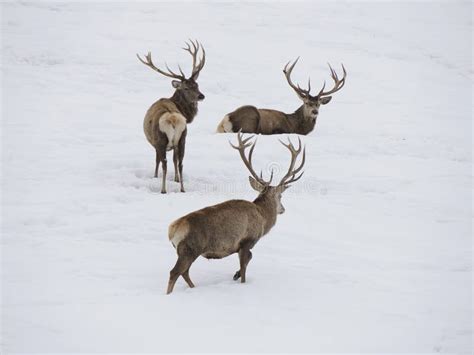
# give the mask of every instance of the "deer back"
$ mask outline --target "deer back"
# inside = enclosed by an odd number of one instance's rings
[[[292,132],[292,123],[288,120],[287,115],[280,111],[269,109],[258,109],[253,106],[247,105],[239,108],[227,115],[219,125],[223,127],[218,128],[218,132],[226,132],[226,125],[229,131],[236,132],[240,131],[244,133],[257,133],[264,134],[287,133]]]
[[[156,147],[157,142],[160,136],[160,132],[168,136],[170,132],[169,127],[176,128],[176,132],[182,133],[186,126],[186,120],[185,118],[178,109],[176,105],[169,99],[162,98],[155,102],[148,110],[144,119],[144,132],[149,143]],[[168,137],[168,139],[172,141],[174,137]]]
[[[211,258],[221,258],[236,252],[240,249],[240,244],[244,241],[257,241],[264,233],[265,225],[265,221],[258,207],[253,202],[242,200],[230,200],[220,204],[204,208],[184,216],[173,222],[169,228],[169,238],[173,245],[178,248],[182,242],[187,248],[191,248],[196,254]]]
[[[260,109],[258,110],[260,117],[260,132],[257,133],[265,134],[269,134],[290,133],[293,131],[293,126],[289,120],[287,115],[283,112],[271,109]]]

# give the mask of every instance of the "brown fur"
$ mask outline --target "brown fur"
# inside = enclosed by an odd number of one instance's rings
[[[247,266],[252,257],[251,250],[261,237],[267,234],[276,223],[277,214],[282,214],[285,210],[281,202],[282,193],[293,183],[299,180],[303,174],[302,170],[305,163],[305,153],[300,140],[297,149],[290,141],[286,144],[281,142],[290,152],[291,160],[287,172],[276,186],[270,186],[273,176],[273,171],[269,180],[264,180],[262,176],[257,174],[252,166],[252,156],[256,142],[251,142],[253,137],[243,138],[242,133],[237,133],[238,145],[231,144],[231,146],[238,151],[242,161],[250,173],[249,180],[251,187],[259,192],[259,196],[252,202],[243,200],[231,200],[190,213],[176,220],[169,226],[168,237],[177,251],[178,259],[170,274],[167,293],[171,293],[178,278],[182,276],[190,287],[194,287],[189,275],[189,269],[194,261],[200,256],[210,259],[219,259],[235,253],[239,253],[240,269],[234,274],[234,281],[241,277],[241,282],[245,282]],[[301,152],[303,153],[300,164],[296,167],[296,162]],[[248,157],[245,151],[249,148]]]
[[[170,278],[167,293],[171,293],[177,278],[185,272],[189,280],[189,268],[199,255],[209,259],[219,259],[238,252],[241,267],[234,276],[236,280],[241,276],[241,282],[245,282],[245,273],[247,265],[252,256],[251,250],[261,237],[268,233],[275,224],[277,216],[277,207],[280,202],[282,189],[278,187],[267,187],[253,202],[242,200],[231,200],[193,212],[180,218],[172,223],[169,228],[169,237],[178,252],[178,261],[170,273]]]
[[[181,113],[174,102],[170,99],[161,98],[150,107],[145,116],[144,121],[144,133],[149,143],[155,148],[156,156],[155,177],[158,177],[158,169],[161,162],[163,173],[161,193],[166,193],[166,181],[167,167],[166,150],[174,150],[173,158],[175,173],[175,181],[181,183],[181,192],[185,192],[182,179],[182,163],[184,156],[184,149],[186,137],[186,119]],[[185,126],[180,128],[180,136],[177,142],[170,142],[166,133],[159,128],[167,125],[177,129],[177,125]]]
[[[154,177],[158,177],[158,171],[160,163],[162,164],[163,175],[161,192],[166,194],[166,181],[167,167],[166,150],[174,150],[173,159],[175,171],[175,181],[180,182],[181,188],[181,192],[184,192],[183,179],[183,161],[185,149],[185,143],[187,132],[186,124],[192,122],[197,113],[197,102],[205,99],[204,95],[200,92],[197,79],[205,63],[205,50],[199,42],[190,40],[183,49],[191,54],[193,66],[191,76],[187,79],[180,67],[179,74],[172,71],[167,67],[167,71],[163,71],[154,65],[150,52],[146,55],[144,59],[137,54],[139,61],[155,71],[169,78],[176,79],[171,82],[172,86],[176,89],[172,97],[168,99],[164,98],[157,101],[148,109],[144,121],[144,131],[147,139],[151,145],[155,148],[156,156]],[[197,59],[199,51],[203,52],[200,60]]]
[[[187,123],[192,123],[194,119],[198,112],[198,106],[197,101],[189,100],[182,92],[182,90],[176,90],[172,97],[170,99],[175,105],[179,111],[186,119]],[[198,92],[200,94],[199,89]]]
[[[161,117],[166,113],[172,113],[181,114],[174,103],[170,99],[162,98],[155,102],[148,110],[145,117],[144,122],[144,132],[146,137],[148,141],[155,149],[158,144],[159,136],[159,125]]]
[[[269,109],[258,109],[253,106],[243,106],[226,115],[219,124],[217,128],[217,133],[235,132],[265,134],[264,135],[287,133],[293,133],[306,135],[314,129],[319,112],[320,106],[329,103],[332,98],[330,95],[338,91],[344,86],[347,73],[342,63],[343,76],[340,80],[334,69],[329,65],[331,76],[334,82],[334,87],[328,91],[324,91],[325,85],[316,96],[310,95],[311,86],[308,80],[308,89],[302,89],[299,85],[295,85],[291,79],[291,74],[293,69],[298,61],[299,57],[290,66],[290,61],[286,64],[283,70],[288,83],[303,103],[294,113],[284,113],[280,111]]]
[[[277,110],[267,109],[258,109],[253,106],[243,106],[230,113],[227,115],[232,126],[231,132],[254,133],[266,135],[288,133],[293,133],[306,135],[314,129],[318,115],[314,115],[304,114],[310,110],[315,110],[319,111],[319,105],[315,104],[305,110],[305,105],[300,106],[294,113],[287,114]],[[222,133],[228,132],[223,129],[224,122],[220,122],[217,132]]]

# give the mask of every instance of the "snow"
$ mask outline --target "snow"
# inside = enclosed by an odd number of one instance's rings
[[[472,346],[472,72],[471,62],[472,4],[468,2],[300,2],[98,3],[9,3],[2,3],[2,312],[1,353],[186,352],[277,352],[470,353]],[[306,174],[282,199],[287,212],[278,218],[275,228],[255,246],[245,285],[231,280],[238,267],[238,256],[209,261],[199,257],[189,272],[197,288],[189,289],[180,278],[172,295],[164,295],[170,271],[177,257],[167,237],[167,226],[175,219],[191,211],[232,198],[254,199],[244,166],[228,143],[235,136],[214,133],[220,119],[243,103],[292,112],[300,103],[283,78],[282,65],[298,56],[302,56],[294,71],[294,80],[303,84],[310,74],[315,91],[329,76],[328,61],[337,69],[342,61],[348,71],[347,85],[320,112],[316,129],[303,139],[307,150]],[[200,89],[206,96],[194,121],[189,127],[184,168],[186,194],[182,194],[169,172],[167,196],[160,194],[161,179],[153,179],[154,154],[142,131],[143,116],[155,99],[172,95],[170,81],[140,64],[134,54],[152,51],[156,64],[180,65],[189,72],[190,57],[180,48],[188,37],[200,39],[207,51],[207,63],[199,78]],[[255,165],[267,173],[273,166],[281,175],[290,157],[275,136],[258,137]]]

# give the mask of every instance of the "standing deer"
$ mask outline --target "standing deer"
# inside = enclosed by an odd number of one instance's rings
[[[343,76],[341,80],[333,68],[329,65],[331,76],[335,83],[333,88],[328,91],[324,91],[325,87],[325,82],[319,93],[315,96],[310,95],[311,85],[308,79],[308,89],[303,89],[298,85],[293,84],[290,76],[292,71],[299,59],[298,57],[290,66],[290,61],[284,67],[283,71],[290,87],[294,90],[303,103],[294,113],[287,114],[280,111],[269,109],[259,109],[249,105],[241,107],[225,116],[219,124],[217,130],[218,133],[238,132],[263,134],[265,135],[287,133],[293,133],[305,135],[309,133],[314,129],[319,111],[320,105],[324,105],[330,102],[332,98],[330,95],[338,91],[344,86],[347,73],[342,64]]]
[[[181,275],[191,289],[194,285],[189,276],[189,270],[192,263],[200,256],[210,259],[220,259],[235,253],[239,254],[240,268],[234,275],[233,280],[241,279],[242,284],[246,281],[246,268],[252,257],[251,250],[260,239],[269,232],[276,222],[277,214],[282,214],[285,210],[281,202],[281,195],[288,188],[290,184],[300,179],[303,174],[302,169],[305,162],[305,149],[302,155],[301,163],[295,168],[296,161],[302,150],[300,139],[298,150],[294,147],[290,140],[288,144],[281,143],[291,152],[291,160],[287,173],[276,186],[270,186],[273,176],[273,170],[269,181],[265,181],[262,177],[256,174],[252,166],[252,156],[256,142],[249,142],[254,136],[243,139],[241,133],[238,133],[238,146],[230,145],[239,151],[240,157],[250,173],[249,179],[251,187],[259,193],[258,197],[252,202],[244,200],[231,200],[193,212],[178,219],[169,226],[169,239],[177,251],[178,259],[175,266],[171,271],[167,290],[168,294],[172,292],[176,281]],[[247,158],[245,150],[250,147],[249,153]]]
[[[175,181],[180,183],[180,191],[184,193],[183,178],[183,161],[185,150],[185,143],[187,131],[186,123],[191,123],[196,115],[198,110],[197,103],[206,97],[200,92],[197,81],[200,72],[204,66],[205,62],[205,50],[199,42],[190,41],[192,44],[186,43],[187,47],[183,49],[190,53],[192,57],[192,74],[187,79],[180,66],[179,69],[180,75],[174,72],[166,65],[167,72],[156,67],[153,63],[150,52],[145,56],[146,62],[137,54],[138,59],[144,64],[152,69],[165,76],[174,79],[171,84],[176,90],[171,98],[162,98],[157,101],[148,109],[144,121],[144,129],[145,135],[150,144],[155,148],[156,154],[156,163],[154,177],[157,178],[159,166],[161,161],[163,174],[161,193],[166,193],[166,183],[167,165],[166,152],[173,149],[173,159],[175,171]],[[202,54],[201,58],[198,63],[197,55],[201,48]]]

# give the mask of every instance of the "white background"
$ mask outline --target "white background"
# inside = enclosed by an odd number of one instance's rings
[[[1,353],[30,352],[366,352],[469,353],[472,344],[471,147],[471,82],[471,3],[450,2],[408,2],[186,3],[2,3],[2,15],[2,322]],[[210,261],[199,258],[190,271],[197,288],[189,289],[181,278],[170,296],[165,295],[166,283],[177,256],[166,235],[169,223],[188,212],[232,198],[254,199],[244,166],[228,143],[235,136],[214,134],[221,117],[244,103],[292,112],[301,104],[281,74],[284,63],[301,55],[292,77],[303,85],[310,75],[315,92],[329,78],[328,61],[338,69],[342,61],[348,70],[347,84],[321,112],[315,131],[303,138],[307,148],[306,174],[282,199],[286,209],[271,232],[256,245],[244,285],[231,280],[239,264],[236,256]],[[154,153],[141,131],[144,112],[158,98],[172,96],[171,82],[138,62],[134,54],[152,51],[156,64],[180,65],[189,72],[191,60],[181,48],[188,37],[200,39],[207,51],[207,61],[198,81],[206,98],[189,130],[184,164],[186,193],[182,195],[170,172],[167,195],[160,195],[160,179],[153,179]],[[285,169],[289,156],[275,136],[258,137],[255,167]]]

